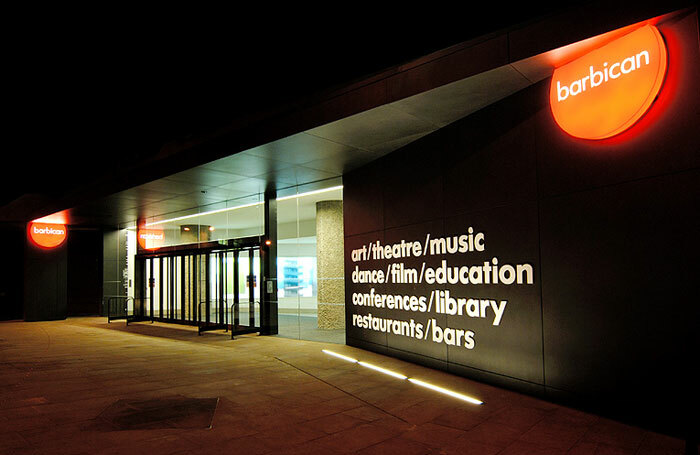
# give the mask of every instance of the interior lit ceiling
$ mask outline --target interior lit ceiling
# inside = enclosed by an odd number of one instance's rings
[[[211,229],[221,238],[227,238],[261,234],[263,230],[263,203],[259,197],[252,199],[246,199],[246,204],[239,200],[229,200],[227,205],[217,204],[192,211],[187,210],[174,213],[169,216],[146,220],[145,227],[167,231],[180,231],[181,226],[201,225]],[[338,186],[284,197],[277,201],[277,222],[279,227],[285,231],[284,236],[297,237],[309,231],[308,226],[301,226],[306,222],[311,221],[315,223],[317,202],[332,200],[342,200],[342,188]]]

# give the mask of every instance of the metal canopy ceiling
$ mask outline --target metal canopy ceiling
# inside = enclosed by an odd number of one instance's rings
[[[311,190],[319,187],[313,183],[335,179],[326,186],[336,185],[343,174],[400,148],[430,133],[550,76],[554,67],[595,47],[612,35],[626,33],[624,28],[475,74],[437,87],[300,132],[106,197],[89,204],[71,209],[68,218],[71,225],[84,222],[114,225],[134,222],[138,219],[160,217],[206,205],[225,203],[230,206],[260,197],[266,186],[272,184],[284,195],[284,189],[307,184]]]
[[[537,81],[528,79],[510,64],[496,69],[388,104],[275,141],[160,179],[108,196],[91,204],[70,209],[69,220],[99,219],[100,224],[113,225],[134,222],[139,218],[148,218],[230,200],[246,198],[263,192],[267,184],[274,184],[279,190],[341,177],[345,173],[398,149],[440,128],[505,97]]]

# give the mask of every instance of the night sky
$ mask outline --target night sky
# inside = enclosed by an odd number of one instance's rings
[[[274,106],[302,100],[308,95],[347,83],[449,46],[551,13],[551,7],[502,7],[497,5],[477,11],[410,11],[409,19],[367,11],[294,11],[303,18],[281,14],[274,19],[259,10],[256,14],[212,12],[196,18],[141,17],[138,11],[84,16],[61,10],[60,16],[20,14],[9,35],[4,73],[7,78],[5,100],[10,119],[4,156],[0,207],[26,193],[57,194],[95,178],[116,165],[143,160],[156,154],[166,141],[202,135],[237,118]]]

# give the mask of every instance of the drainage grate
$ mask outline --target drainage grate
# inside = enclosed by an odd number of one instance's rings
[[[218,398],[190,398],[179,395],[143,400],[120,399],[106,408],[101,414],[97,416],[94,423],[97,428],[105,431],[128,430],[161,429],[173,428],[204,429],[211,428],[213,416],[218,402]]]

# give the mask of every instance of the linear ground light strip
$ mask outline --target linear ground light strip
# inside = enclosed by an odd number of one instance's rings
[[[369,368],[387,375],[395,377],[399,379],[408,379],[408,377],[399,373],[389,370],[367,363],[368,362],[359,361],[358,364],[365,367]]]
[[[350,357],[331,351],[323,349],[322,352],[347,361],[354,363],[358,363],[359,361]]]
[[[482,405],[483,402],[475,398],[434,385],[414,378],[410,378],[404,375],[375,365],[362,361],[325,349],[321,351],[335,357],[352,363],[356,363],[362,366],[402,380],[407,380],[414,384],[473,404]]]
[[[474,398],[437,386],[428,383],[412,378],[408,378],[408,382],[409,381],[415,384],[447,395],[465,401],[475,404],[479,405],[483,404],[483,402]]]

